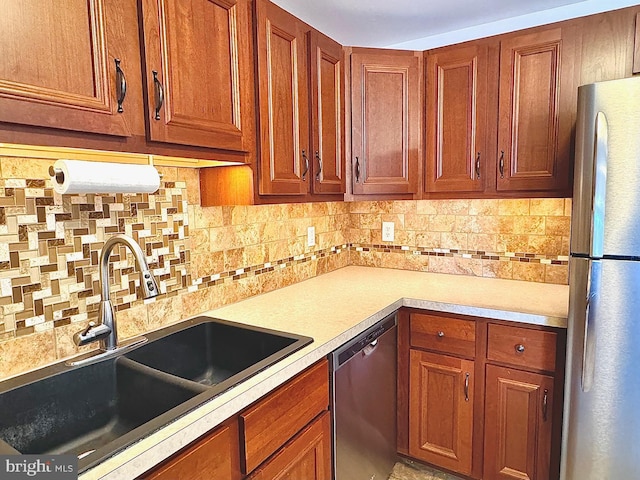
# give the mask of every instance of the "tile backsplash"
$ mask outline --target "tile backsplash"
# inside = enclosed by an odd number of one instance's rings
[[[76,348],[71,336],[96,316],[100,298],[98,257],[104,240],[116,231],[130,235],[140,244],[159,283],[161,295],[150,301],[140,301],[138,270],[131,254],[122,247],[111,254],[111,297],[118,312],[118,329],[120,338],[141,334],[205,311],[352,264],[566,284],[568,280],[567,261],[571,203],[569,199],[459,200],[340,202],[251,206],[200,207],[198,171],[190,168],[159,168],[163,176],[160,189],[153,194],[127,195],[61,195],[54,193],[47,172],[52,160],[0,157],[0,380],[96,347]],[[383,242],[381,236],[382,220],[395,222],[395,241]],[[307,227],[315,226],[315,246],[307,246]]]

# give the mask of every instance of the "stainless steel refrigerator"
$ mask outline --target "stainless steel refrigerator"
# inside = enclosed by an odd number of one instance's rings
[[[579,88],[576,133],[576,158],[571,237],[569,317],[561,471],[561,480],[625,480],[640,479],[640,77],[586,85]]]

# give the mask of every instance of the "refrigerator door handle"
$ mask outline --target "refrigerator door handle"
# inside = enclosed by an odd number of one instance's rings
[[[587,283],[587,290],[584,343],[583,354],[582,379],[582,390],[586,392],[590,391],[593,385],[594,379],[594,373],[596,361],[595,357],[596,353],[596,315],[598,305],[602,268],[602,262],[599,260],[589,260],[590,264]]]
[[[606,116],[603,112],[598,112],[595,119],[594,146],[594,153],[592,195],[591,237],[592,241],[591,246],[591,257],[596,258],[602,258],[604,251],[604,224],[607,176],[608,148],[608,124]]]

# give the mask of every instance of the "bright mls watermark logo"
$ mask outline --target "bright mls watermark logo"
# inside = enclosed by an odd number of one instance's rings
[[[48,480],[76,480],[78,477],[77,471],[78,461],[77,457],[73,455],[0,455],[0,479],[5,480],[21,480],[25,479]]]

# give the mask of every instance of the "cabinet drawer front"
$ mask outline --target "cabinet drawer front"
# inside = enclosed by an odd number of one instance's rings
[[[246,474],[251,472],[312,420],[320,413],[328,408],[329,396],[328,375],[328,362],[324,360],[307,370],[240,414],[241,438],[241,453],[242,471]]]
[[[161,480],[188,479],[193,480],[226,479],[232,480],[241,478],[238,466],[238,431],[236,422],[229,422],[229,424],[219,428],[191,446],[149,474],[141,476],[141,480]]]
[[[475,350],[476,326],[475,321],[452,318],[426,314],[413,314],[410,321],[411,325],[411,346],[414,347],[434,350],[449,354],[454,354],[472,357],[475,357]]]
[[[274,456],[251,475],[247,480],[295,479],[306,480],[331,480],[331,428],[329,412],[325,412],[291,440],[286,446],[278,451]]]
[[[490,324],[488,330],[488,342],[487,359],[515,365],[549,371],[555,371],[557,333],[504,325]]]

